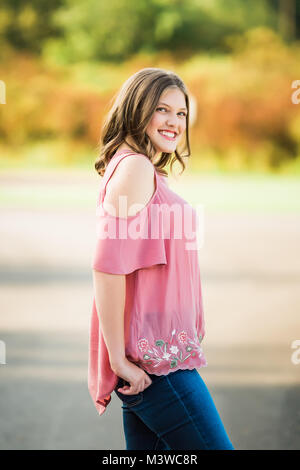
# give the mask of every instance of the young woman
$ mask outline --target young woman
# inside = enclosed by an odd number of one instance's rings
[[[89,391],[100,416],[104,413],[114,391],[122,403],[124,430],[127,450],[138,449],[148,450],[181,449],[234,449],[226,432],[212,398],[197,369],[208,366],[200,343],[205,334],[198,253],[195,247],[197,221],[196,210],[168,187],[166,167],[174,153],[171,165],[177,160],[185,168],[180,145],[187,147],[189,157],[189,100],[186,86],[175,73],[156,68],[145,68],[136,73],[126,81],[116,97],[102,129],[101,150],[95,166],[102,179],[97,209],[98,217],[96,249],[92,264],[95,295],[91,320],[88,380]]]

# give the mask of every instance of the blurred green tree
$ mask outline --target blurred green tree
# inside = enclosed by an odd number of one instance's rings
[[[128,59],[131,55],[141,52],[158,52],[162,50],[168,50],[177,57],[185,59],[196,52],[205,51],[227,52],[225,37],[233,33],[242,33],[250,27],[258,25],[265,25],[275,29],[277,24],[276,12],[268,0],[201,0],[111,0],[107,2],[96,0],[65,0],[65,4],[53,13],[53,23],[60,29],[64,29],[64,38],[48,40],[43,52],[53,57],[57,60],[64,63],[89,60],[94,60],[118,62]]]
[[[6,46],[19,51],[28,51],[37,54],[41,53],[42,46],[45,40],[51,37],[59,37],[63,32],[59,27],[52,22],[52,13],[64,4],[64,0],[1,0],[0,9],[0,53],[3,52]]]
[[[118,62],[127,59],[132,55],[140,52],[159,52],[167,49],[177,58],[185,58],[203,50],[219,53],[227,52],[226,39],[228,35],[243,33],[248,29],[259,26],[265,26],[280,32],[287,40],[300,37],[300,0],[113,0],[107,1],[93,0],[2,0],[0,6],[0,41],[2,56],[6,48],[50,56],[59,62],[66,63],[89,60]]]

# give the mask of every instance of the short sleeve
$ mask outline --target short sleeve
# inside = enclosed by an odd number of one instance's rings
[[[159,210],[150,210],[156,206],[151,204],[140,211],[136,215],[125,218],[111,216],[107,214],[99,206],[97,222],[97,233],[95,251],[92,264],[92,268],[98,271],[115,274],[128,274],[142,268],[148,268],[155,265],[167,264],[167,261],[164,236],[162,238],[161,219],[159,215]]]

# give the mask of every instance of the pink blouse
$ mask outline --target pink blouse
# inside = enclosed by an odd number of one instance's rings
[[[100,195],[96,210],[97,218],[97,237],[92,269],[108,273],[126,274],[126,297],[124,315],[125,356],[148,373],[158,375],[166,375],[179,369],[190,369],[206,367],[207,363],[200,344],[205,334],[199,263],[196,237],[198,224],[196,210],[176,193],[169,188],[166,177],[160,175],[154,166],[156,185],[156,189],[148,203],[137,214],[123,218],[107,213],[102,205],[106,189],[106,185],[118,163],[127,156],[134,154],[129,149],[116,152],[108,164],[101,182]],[[90,327],[88,375],[88,389],[99,415],[103,414],[111,400],[111,395],[119,379],[110,366],[108,351],[100,328],[94,295]],[[98,313],[101,319],[101,309]],[[147,158],[144,154],[140,158]]]

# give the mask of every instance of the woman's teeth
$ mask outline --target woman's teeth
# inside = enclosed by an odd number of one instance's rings
[[[176,136],[177,135],[171,132],[161,131],[157,131],[162,135],[168,140],[175,140]]]

